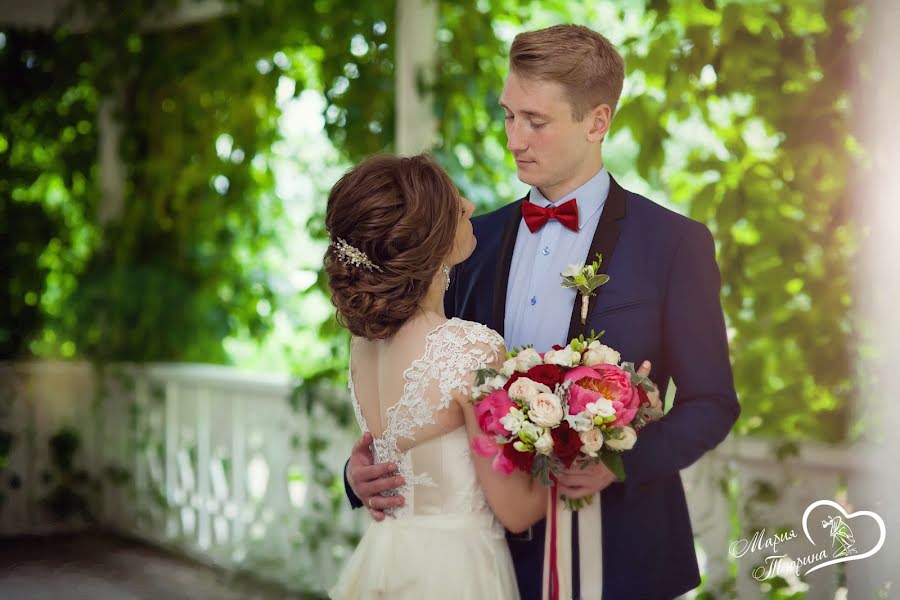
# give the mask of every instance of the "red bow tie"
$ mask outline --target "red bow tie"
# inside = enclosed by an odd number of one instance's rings
[[[553,206],[541,207],[526,200],[522,204],[522,213],[525,221],[530,231],[534,233],[544,226],[549,219],[555,219],[563,225],[573,231],[578,231],[578,208],[575,198],[557,207]]]

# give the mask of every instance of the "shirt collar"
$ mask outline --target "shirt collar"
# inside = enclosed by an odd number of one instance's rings
[[[602,167],[599,172],[577,189],[561,198],[558,202],[552,203],[546,199],[536,186],[531,188],[529,195],[529,201],[541,207],[557,206],[574,198],[578,201],[579,232],[604,205],[610,188],[610,177],[606,168]]]

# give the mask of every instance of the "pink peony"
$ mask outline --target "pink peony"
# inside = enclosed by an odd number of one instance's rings
[[[507,457],[505,453],[501,449],[494,458],[492,465],[493,469],[506,475],[510,474],[515,470],[516,466],[514,462]]]
[[[576,383],[570,388],[569,409],[570,414],[578,414],[584,410],[587,404],[594,401],[601,396],[613,402],[613,406],[616,411],[616,420],[613,425],[617,427],[627,425],[633,420],[640,404],[641,399],[637,390],[631,383],[629,374],[617,366],[606,364],[597,364],[591,367],[578,367],[571,370],[565,375],[564,380],[570,380]]]
[[[588,385],[585,380],[590,379],[599,380],[600,378],[597,372],[593,368],[580,366],[572,369],[565,374],[563,380],[576,382],[570,387],[568,404],[569,414],[576,415],[583,412],[588,404],[597,400],[600,396],[599,392],[578,384],[583,383]]]
[[[577,415],[585,411],[588,404],[594,402],[600,397],[600,393],[582,387],[576,383],[570,387],[569,393],[568,412],[572,415]]]
[[[489,458],[495,456],[498,451],[500,451],[500,446],[494,439],[494,438],[488,435],[483,435],[473,438],[471,444],[472,448],[478,455]]]
[[[471,443],[472,449],[479,455],[488,458],[493,458],[492,464],[492,468],[497,471],[509,475],[515,469],[516,465],[504,452],[504,447],[497,443],[491,436],[486,435],[482,435],[474,438]]]
[[[507,436],[511,433],[501,424],[500,419],[509,414],[511,408],[515,408],[515,404],[511,400],[506,390],[501,389],[493,392],[480,401],[476,403],[474,408],[476,417],[480,428],[485,434],[494,435]]]
[[[602,382],[607,385],[611,395],[606,396],[613,401],[617,419],[612,426],[621,427],[630,424],[634,417],[640,405],[641,399],[638,391],[631,383],[630,375],[619,367],[607,364],[598,364],[593,367],[599,374]]]
[[[585,378],[599,379],[600,375],[594,367],[578,366],[567,371],[563,377],[563,381],[579,381]]]

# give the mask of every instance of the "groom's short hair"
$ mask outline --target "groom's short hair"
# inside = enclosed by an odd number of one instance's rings
[[[515,37],[510,50],[510,68],[517,76],[529,79],[557,82],[565,88],[571,105],[574,119],[581,120],[592,109],[601,104],[608,104],[613,115],[622,90],[624,78],[624,60],[609,40],[602,35],[586,27],[578,25],[557,25],[544,29],[521,33]]]

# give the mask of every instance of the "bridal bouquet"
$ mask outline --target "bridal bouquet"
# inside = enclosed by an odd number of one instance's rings
[[[568,468],[580,458],[580,464],[603,462],[621,481],[625,477],[621,454],[635,445],[639,429],[663,414],[657,388],[649,379],[638,373],[632,363],[620,363],[620,353],[598,341],[602,332],[587,339],[582,336],[543,354],[529,347],[509,352],[501,370],[485,369],[477,371],[475,386],[472,393],[476,416],[483,435],[473,440],[473,449],[482,456],[493,457],[493,469],[509,474],[516,468],[527,472],[550,488],[555,473]],[[568,507],[575,510],[592,501],[590,496],[586,501],[565,500]]]

